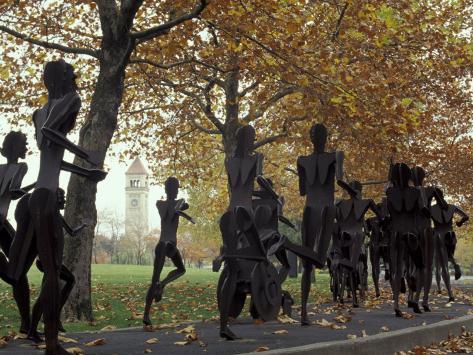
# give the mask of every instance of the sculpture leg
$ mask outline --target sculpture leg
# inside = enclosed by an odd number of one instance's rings
[[[149,315],[153,299],[154,298],[159,287],[159,281],[161,272],[164,265],[166,253],[165,244],[161,242],[159,242],[155,250],[155,256],[153,273],[151,283],[146,296],[145,306],[143,319],[143,323],[148,326],[152,324]]]
[[[71,292],[75,284],[75,277],[69,269],[63,265],[62,264],[60,271],[60,278],[63,282],[64,280],[64,285],[61,291],[60,312],[61,315],[61,313],[63,308],[68,299]],[[59,331],[63,332],[67,332],[66,331],[63,326],[61,321],[59,321]]]
[[[400,242],[400,237],[398,233],[393,233],[391,237],[390,253],[391,269],[391,285],[393,294],[394,306],[394,310],[397,317],[402,317],[402,313],[399,308],[399,295],[401,287],[401,281],[403,272],[404,256],[404,243]]]
[[[305,326],[309,325],[309,322],[307,314],[307,306],[308,298],[310,293],[311,285],[311,278],[313,270],[313,265],[309,262],[303,260],[302,263],[303,268],[301,280],[301,325]],[[311,217],[313,209],[307,206],[304,211],[302,226],[302,245],[310,250],[314,249],[316,234],[317,236],[317,230],[314,224],[314,219]]]
[[[235,260],[227,260],[228,272],[225,276],[225,280],[223,281],[222,286],[220,290],[220,294],[217,296],[220,301],[219,303],[220,319],[220,337],[221,337],[227,340],[235,340],[239,338],[232,332],[228,326],[228,320],[230,311],[231,303],[234,298],[236,292],[237,286],[237,276],[238,272],[237,265]]]
[[[450,302],[454,301],[454,297],[451,289],[450,278],[448,267],[448,257],[444,239],[444,236],[440,236],[442,237],[436,240],[439,244],[438,253],[439,251],[439,259],[442,276],[443,280],[449,296],[449,302]]]
[[[173,249],[168,255],[176,268],[176,269],[172,270],[161,282],[162,286],[162,290],[168,284],[173,281],[184,275],[186,271],[181,255],[178,249],[174,246],[173,245]]]
[[[422,305],[425,312],[431,312],[429,305],[429,296],[432,284],[433,271],[434,251],[434,245],[435,247],[432,230],[430,227],[424,230],[424,261],[425,265],[423,285],[424,289]]]
[[[357,297],[357,291],[356,274],[356,270],[352,270],[354,271],[349,271],[349,279],[352,296],[352,303],[354,308],[358,308],[359,307]]]
[[[0,245],[2,252],[0,250],[0,277],[6,282],[12,286],[13,292],[13,296],[17,305],[21,319],[21,323],[19,331],[21,333],[27,334],[31,326],[30,315],[30,294],[28,280],[25,272],[23,276],[16,282],[7,276],[7,270],[9,266],[9,263],[6,257],[9,253],[11,244],[15,233],[14,229],[10,225],[6,220],[4,225],[0,231]]]
[[[460,267],[460,266],[456,261],[454,257],[454,255],[456,247],[457,239],[455,233],[456,232],[449,232],[450,241],[447,249],[448,261],[452,263],[454,267],[455,275],[455,280],[459,280],[461,277],[462,273]]]
[[[44,315],[46,348],[46,354],[67,354],[58,341],[58,330],[60,301],[59,282],[59,270],[56,232],[59,221],[57,217],[57,197],[55,193],[45,189],[37,189],[33,193],[30,199],[30,208],[32,220],[36,234],[36,242],[40,260],[41,260],[44,270],[43,283],[40,295],[41,302],[41,306]]]
[[[372,273],[373,285],[374,283],[376,297],[380,297],[379,281],[380,269],[380,258],[379,247],[376,248],[372,245],[370,245],[370,259],[372,267]]]

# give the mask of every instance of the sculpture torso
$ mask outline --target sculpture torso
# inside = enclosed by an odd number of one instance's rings
[[[156,204],[157,208],[161,218],[161,227],[160,242],[173,242],[175,245],[177,242],[177,238],[176,238],[179,221],[179,216],[176,212],[176,207],[181,200],[159,200]]]
[[[55,192],[59,186],[59,178],[62,160],[64,155],[64,148],[59,146],[54,143],[49,141],[43,134],[41,130],[47,121],[50,112],[54,106],[59,103],[62,99],[58,99],[56,100],[52,100],[34,113],[33,119],[36,131],[36,138],[38,147],[40,151],[40,168],[36,184],[36,188],[45,188],[51,191]]]
[[[229,180],[230,192],[230,202],[228,210],[233,210],[235,207],[240,206],[244,207],[251,211],[252,207],[252,195],[254,187],[254,180],[256,176],[257,156],[249,156],[244,158],[236,157],[229,158],[225,163],[225,165]]]
[[[437,204],[430,209],[432,219],[434,223],[434,227],[436,231],[441,232],[446,232],[453,231],[453,223],[454,215],[456,210],[456,206],[449,204],[447,210],[444,210]]]
[[[368,209],[370,204],[370,200],[366,199],[348,199],[346,200],[342,200],[337,203],[336,218],[339,232],[358,233],[362,233],[364,225],[364,216]]]
[[[304,185],[307,196],[306,201],[306,206],[313,207],[317,207],[321,208],[328,205],[333,205],[334,201],[335,183],[335,174],[336,152],[330,153],[320,153],[307,156],[300,156],[297,162],[298,170],[302,172],[301,181]]]
[[[388,210],[391,217],[390,229],[395,232],[404,233],[416,231],[417,228],[416,223],[416,216],[420,209],[420,193],[416,188],[412,187],[399,188],[397,187],[391,187],[386,190]]]
[[[436,188],[428,186],[430,187],[417,186],[416,188],[419,192],[420,204],[430,209],[432,201],[434,197],[434,192]],[[431,219],[425,215],[419,210],[417,210],[416,217],[416,224],[419,230],[421,231],[427,228],[431,228]]]

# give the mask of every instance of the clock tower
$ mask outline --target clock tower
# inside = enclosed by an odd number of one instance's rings
[[[140,232],[147,233],[149,228],[148,223],[148,205],[149,183],[149,176],[148,172],[140,158],[138,156],[132,163],[125,174],[126,185],[125,190],[126,195],[125,218],[125,234],[135,233],[139,230]]]

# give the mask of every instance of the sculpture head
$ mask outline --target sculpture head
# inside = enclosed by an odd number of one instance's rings
[[[401,188],[407,188],[411,179],[411,171],[409,167],[404,163],[397,163],[392,166],[391,177],[391,181],[394,187]]]
[[[52,61],[47,63],[44,70],[43,81],[48,91],[48,95],[50,99],[55,99],[63,97],[66,94],[77,90],[77,86],[75,81],[76,77],[72,65],[68,64],[62,59],[56,61]]]
[[[349,185],[356,193],[356,196],[351,196],[360,199],[362,198],[362,191],[363,187],[361,183],[359,181],[355,180],[354,180],[350,182]]]
[[[255,132],[254,128],[250,125],[246,125],[239,128],[236,132],[236,139],[237,143],[236,147],[235,156],[239,157],[243,157],[248,156],[253,149],[254,144],[255,140]]]
[[[176,199],[177,195],[178,195],[179,183],[178,179],[174,177],[169,177],[165,182],[165,192],[169,200],[173,200]]]
[[[21,132],[11,131],[6,136],[3,143],[1,150],[1,154],[6,158],[8,162],[17,162],[19,158],[24,159],[27,151],[27,140],[26,135]]]
[[[317,123],[312,126],[310,131],[310,135],[311,141],[313,144],[315,152],[317,152],[321,153],[325,151],[325,147],[328,135],[327,129],[324,124],[320,123]]]
[[[425,171],[422,167],[418,166],[416,166],[411,169],[412,180],[415,186],[422,186],[423,184],[424,179],[426,175]]]

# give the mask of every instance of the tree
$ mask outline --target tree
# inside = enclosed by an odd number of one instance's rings
[[[206,183],[217,189],[215,201],[221,212],[225,205],[222,160],[233,151],[235,131],[241,125],[250,123],[255,126],[259,140],[256,145],[266,156],[266,174],[277,177],[275,181],[287,198],[289,211],[299,211],[302,200],[296,198],[297,186],[294,171],[296,156],[309,153],[308,129],[316,121],[324,121],[332,134],[329,148],[345,150],[347,178],[374,181],[386,180],[389,158],[423,166],[428,170],[430,181],[443,187],[448,195],[466,207],[471,206],[473,189],[464,183],[473,172],[471,64],[473,57],[471,34],[473,8],[470,0],[451,2],[435,1],[300,1],[288,2],[255,0],[250,2],[219,1],[209,5],[203,20],[167,37],[169,51],[156,51],[150,48],[140,57],[132,59],[136,87],[125,95],[123,108],[131,115],[128,131],[121,131],[116,138],[121,141],[133,136],[131,147],[147,148],[153,171],[162,179],[169,174],[177,174],[183,182],[192,185]],[[366,193],[378,199],[384,190],[382,184],[367,187]],[[147,102],[136,101],[134,91],[150,93]]]
[[[19,1],[1,4],[0,30],[8,43],[3,48],[3,59],[9,61],[7,76],[10,84],[25,88],[35,70],[27,77],[22,76],[14,64],[35,62],[37,68],[47,57],[48,51],[56,51],[65,54],[86,56],[88,65],[93,65],[84,75],[95,77],[87,81],[94,87],[88,93],[85,102],[91,102],[79,135],[79,145],[87,149],[100,152],[102,165],[113,136],[118,127],[118,113],[125,87],[125,76],[132,54],[150,42],[152,46],[160,46],[159,38],[167,35],[174,27],[199,16],[207,5],[205,0],[196,3],[192,1],[163,1],[143,6],[143,0],[89,0],[87,1],[71,1],[67,3],[54,1],[39,4],[26,1]],[[96,216],[95,199],[97,188],[96,184],[72,174],[68,187],[68,199],[65,212],[66,220],[73,225],[85,219],[95,221],[77,238],[67,238],[64,258],[64,262],[76,276],[76,286],[71,294],[67,308],[68,316],[74,316],[80,319],[92,320],[90,264]],[[34,59],[30,56],[17,59],[19,52],[15,47],[17,43],[26,43],[29,53],[34,53]],[[24,97],[22,92],[20,100],[36,104],[39,98]],[[10,93],[10,97],[2,97],[2,102],[18,97]],[[87,164],[76,157],[75,163],[82,165]],[[18,72],[16,76],[10,75],[10,70]],[[172,10],[173,6],[179,10],[179,14]],[[41,47],[33,50],[33,46]]]

